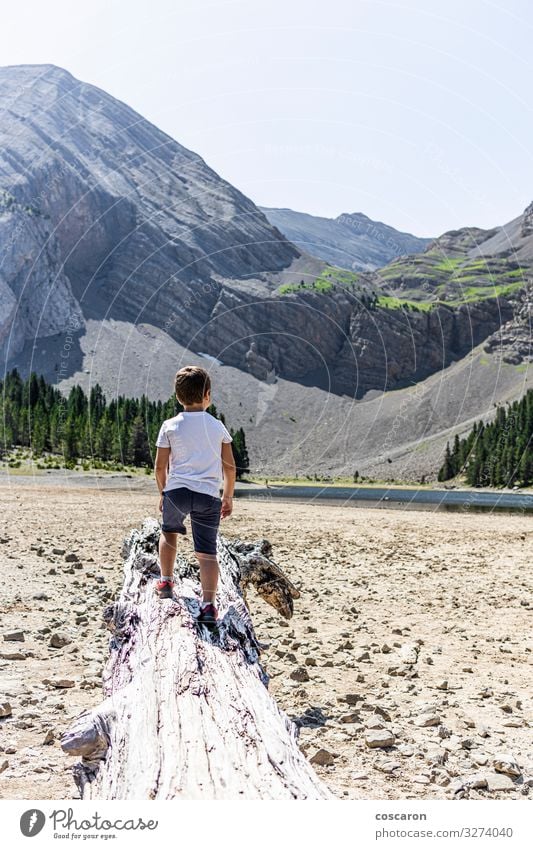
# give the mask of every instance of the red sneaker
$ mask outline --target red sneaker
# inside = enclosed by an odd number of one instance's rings
[[[155,590],[157,594],[160,598],[173,598],[173,592],[174,582],[167,580],[161,580],[157,582]]]
[[[217,609],[213,603],[209,603],[205,605],[200,607],[200,613],[198,619],[199,622],[208,626],[215,625],[217,621],[218,613]]]

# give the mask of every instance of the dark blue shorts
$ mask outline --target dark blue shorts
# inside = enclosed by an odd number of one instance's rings
[[[217,534],[220,522],[220,515],[222,502],[221,498],[204,493],[193,491],[185,487],[181,487],[163,492],[162,529],[164,532],[187,534],[183,519],[190,513],[192,534],[195,553],[217,554]]]

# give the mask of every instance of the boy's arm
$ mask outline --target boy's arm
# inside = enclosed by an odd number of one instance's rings
[[[233,495],[236,477],[236,466],[231,445],[231,442],[223,442],[221,448],[223,476],[223,488],[221,514],[221,518],[231,515],[232,507]]]
[[[156,480],[160,495],[160,510],[162,510],[162,493],[167,481],[168,466],[170,453],[171,448],[161,447],[157,447],[154,470]]]

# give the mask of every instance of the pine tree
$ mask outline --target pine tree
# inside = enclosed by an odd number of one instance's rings
[[[145,425],[143,420],[140,415],[137,415],[132,424],[131,431],[129,437],[129,454],[131,458],[131,462],[136,466],[150,466],[152,461]]]

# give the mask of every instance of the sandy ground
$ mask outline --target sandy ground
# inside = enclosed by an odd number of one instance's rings
[[[340,798],[528,798],[533,796],[533,750],[531,728],[531,519],[521,515],[425,512],[236,500],[234,515],[222,523],[221,532],[228,537],[250,540],[265,536],[272,543],[274,558],[301,590],[294,617],[288,624],[257,598],[249,599],[258,637],[269,645],[262,658],[271,679],[270,688],[284,710],[301,725],[300,744],[324,780]],[[0,775],[0,798],[65,799],[78,797],[70,772],[73,760],[64,755],[57,740],[74,716],[101,700],[100,673],[107,656],[107,632],[101,623],[101,610],[116,594],[122,582],[121,539],[148,515],[156,516],[157,494],[137,491],[49,486],[37,480],[31,484],[15,477],[0,486],[0,550],[3,554],[0,587],[0,717]],[[66,679],[74,686],[56,687],[58,679]],[[182,549],[192,558],[189,536]],[[369,747],[380,738],[388,747]]]

